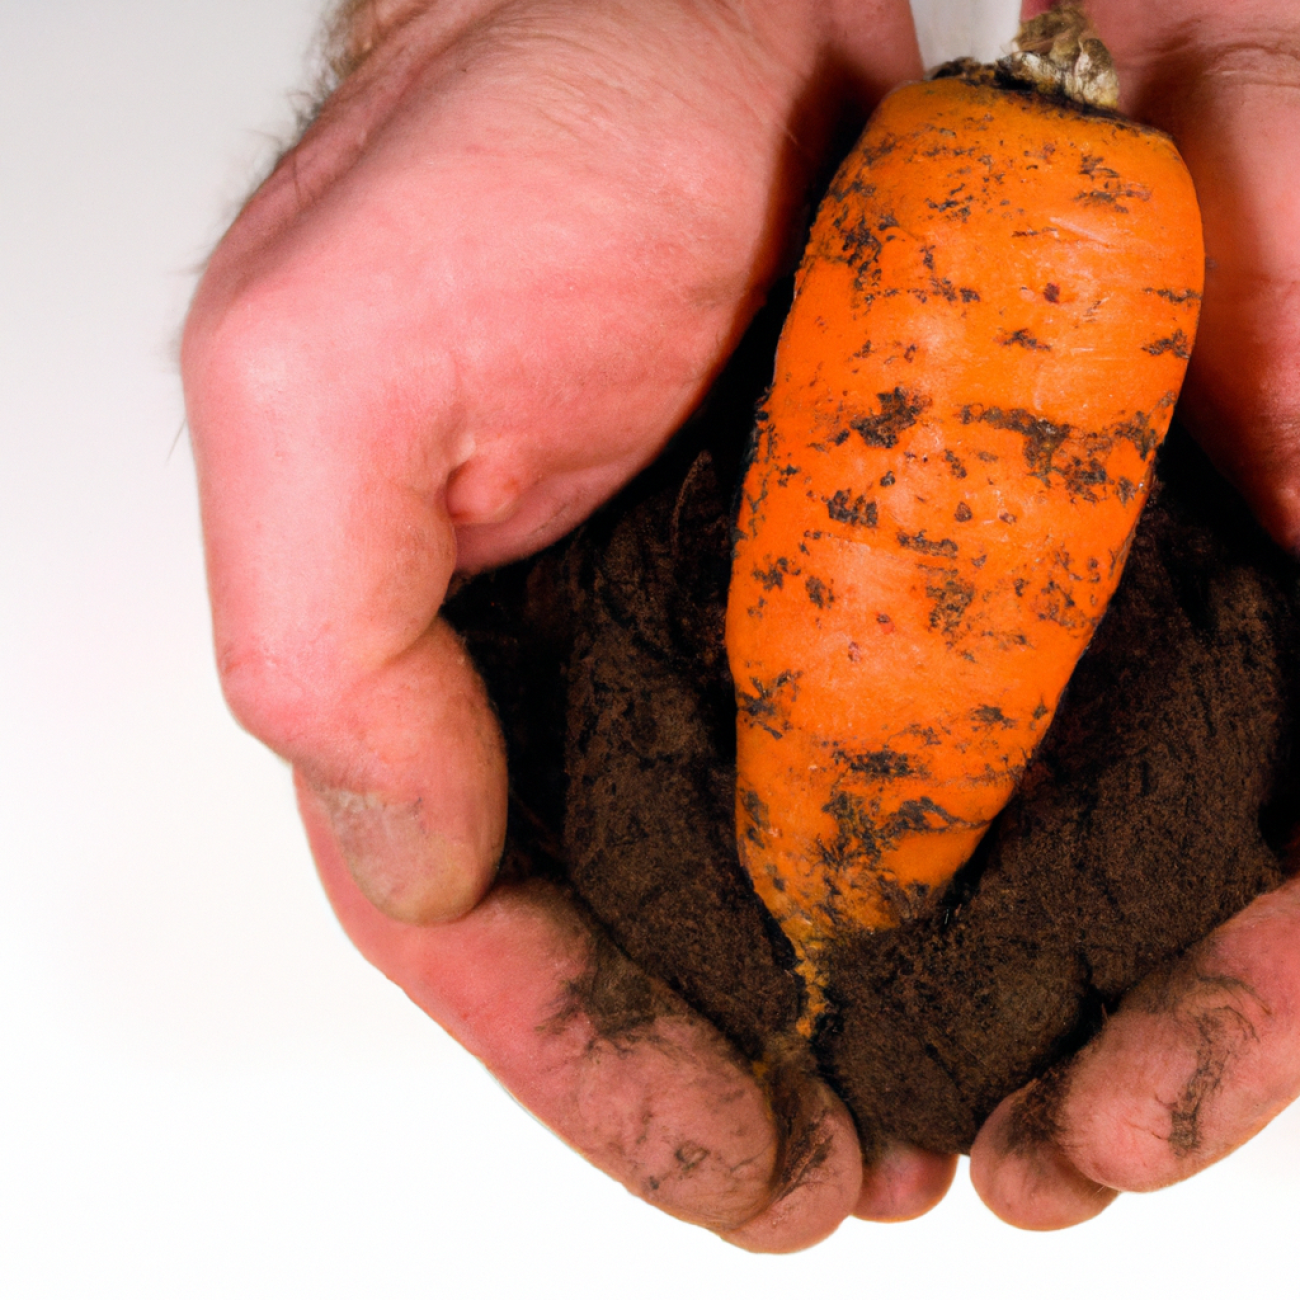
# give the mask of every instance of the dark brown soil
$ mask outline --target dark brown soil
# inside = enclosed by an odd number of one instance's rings
[[[891,932],[846,935],[833,959],[832,1005],[813,1045],[823,1071],[851,1108],[868,1152],[893,1135],[942,1152],[967,1150],[981,1121],[1001,1098],[1086,1040],[1124,991],[1280,879],[1280,853],[1300,811],[1300,764],[1292,744],[1300,714],[1300,568],[1272,545],[1193,445],[1175,429],[1159,461],[1159,483],[1142,522],[1123,583],[1018,794],[951,889],[927,914]],[[733,845],[734,703],[723,645],[731,502],[756,402],[770,369],[779,306],[759,321],[705,408],[665,456],[588,524],[540,556],[469,582],[448,608],[489,683],[509,744],[513,791],[506,873],[540,873],[570,883],[617,947],[710,1018],[756,1062],[787,1038],[800,1001],[789,948],[740,871]],[[613,1028],[655,1015],[653,983],[633,979],[593,996],[593,1008]]]

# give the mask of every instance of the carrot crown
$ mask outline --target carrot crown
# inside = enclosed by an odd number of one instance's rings
[[[1031,87],[1042,93],[1059,95],[1095,108],[1114,109],[1118,103],[1118,79],[1110,53],[1097,35],[1080,4],[1067,0],[1046,12],[1022,24],[1012,53],[997,62],[997,71],[1004,80]]]

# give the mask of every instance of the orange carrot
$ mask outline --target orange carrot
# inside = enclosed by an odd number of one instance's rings
[[[761,897],[792,941],[811,992],[805,1028],[821,1006],[819,955],[837,928],[890,926],[924,907],[968,857],[1014,789],[1115,589],[1186,367],[1198,312],[1204,258],[1194,189],[1171,140],[1124,117],[967,73],[904,87],[885,99],[831,185],[800,269],[739,510],[726,634],[738,701],[737,827],[740,855]]]

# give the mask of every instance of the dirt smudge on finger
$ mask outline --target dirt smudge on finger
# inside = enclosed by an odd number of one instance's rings
[[[1170,1126],[1166,1142],[1179,1161],[1197,1155],[1204,1146],[1205,1111],[1222,1088],[1235,1062],[1250,1053],[1259,1040],[1259,1023],[1271,1017],[1272,1012],[1251,984],[1241,978],[1209,969],[1207,954],[1194,953],[1145,979],[1126,999],[1125,1008],[1175,1025],[1196,1059],[1174,1102],[1168,1104]]]
[[[590,1021],[595,1034],[588,1050],[595,1050],[603,1043],[619,1051],[626,1051],[639,1043],[654,1039],[656,1024],[666,1017],[682,1018],[688,1011],[661,983],[653,979],[621,953],[605,932],[594,923],[589,933],[590,952],[588,961],[580,975],[566,983],[564,1001],[541,1029],[549,1033],[564,1032],[580,1015]]]
[[[1060,1062],[1027,1087],[1025,1091],[1011,1106],[1005,1127],[1001,1135],[1004,1154],[1022,1155],[1053,1142],[1061,1131],[1060,1114],[1069,1092],[1070,1071],[1068,1062]]]

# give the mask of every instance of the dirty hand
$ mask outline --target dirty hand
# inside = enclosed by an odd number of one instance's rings
[[[506,824],[506,772],[501,738],[478,676],[439,612],[453,575],[521,558],[561,536],[653,459],[708,387],[788,253],[797,206],[839,106],[855,96],[866,104],[920,68],[905,0],[845,0],[796,0],[583,2],[360,0],[342,20],[343,83],[234,223],[205,272],[186,328],[182,364],[199,474],[217,654],[224,690],[238,720],[294,765],[302,815],[330,899],[360,950],[483,1061],[520,1100],[586,1156],[652,1203],[755,1249],[796,1249],[830,1232],[849,1213],[896,1219],[920,1213],[944,1193],[953,1161],[900,1148],[864,1176],[851,1120],[829,1091],[808,1079],[802,1144],[785,1143],[754,1077],[711,1027],[679,1005],[634,1044],[613,1051],[568,994],[592,964],[593,940],[573,907],[541,886],[493,884]],[[819,1156],[791,1169],[793,1144]]]
[[[1184,418],[1280,543],[1300,553],[1300,214],[1300,18],[1291,0],[1143,0],[1090,0],[1089,11],[1118,64],[1125,111],[1173,133],[1196,182],[1203,212],[1208,262],[1201,324],[1181,408]],[[1059,1228],[1093,1217],[1121,1190],[1151,1190],[1188,1177],[1242,1144],[1300,1093],[1300,880],[1256,901],[1168,970],[1133,991],[1097,1038],[1066,1067],[1006,1100],[987,1122],[972,1151],[971,1176],[986,1204],[1007,1221],[1028,1228]],[[1290,865],[1300,866],[1300,843]]]

